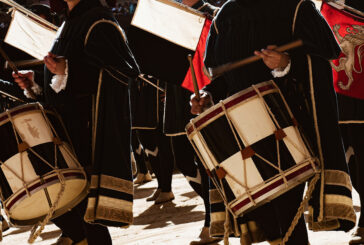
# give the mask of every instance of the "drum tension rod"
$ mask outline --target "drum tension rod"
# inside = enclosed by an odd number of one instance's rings
[[[53,204],[52,203],[51,197],[50,196],[47,188],[46,186],[43,190],[45,194],[49,207],[51,208]],[[42,186],[45,182],[43,178],[41,176],[40,180],[40,184],[41,182]]]

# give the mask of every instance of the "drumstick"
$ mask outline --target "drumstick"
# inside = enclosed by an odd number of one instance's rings
[[[261,60],[262,58],[258,56],[252,56],[242,60],[225,64],[214,68],[208,68],[208,74],[207,74],[211,80],[212,80],[220,76],[226,72],[230,71],[248,64]],[[280,52],[283,52],[288,50],[302,46],[303,43],[302,40],[298,40],[281,46],[273,50]]]
[[[192,56],[190,53],[187,58],[188,58],[191,70],[191,74],[194,88],[194,92],[197,100],[201,99],[200,98],[199,89],[195,73],[192,61]]]
[[[17,67],[25,67],[32,66],[43,65],[44,63],[44,61],[42,60],[35,59],[31,59],[29,60],[13,61],[13,62],[16,66]],[[5,67],[5,68],[9,68],[10,66],[6,60]]]
[[[0,49],[0,53],[3,58],[7,61],[9,67],[17,74],[18,74],[18,70],[16,66],[12,60],[10,60],[10,59],[3,49],[2,48],[1,46]],[[26,88],[26,89],[28,93],[32,99],[36,99],[36,95],[34,93],[30,88]]]
[[[19,98],[9,94],[5,92],[0,90],[0,94],[1,94],[14,100],[21,101],[19,102],[25,103],[25,101]]]

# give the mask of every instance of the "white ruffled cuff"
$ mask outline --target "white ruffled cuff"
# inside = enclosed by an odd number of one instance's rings
[[[291,60],[289,60],[289,62],[285,68],[286,69],[282,70],[278,68],[275,69],[271,71],[272,74],[274,78],[279,78],[284,76],[288,74],[290,70],[291,66]]]
[[[31,79],[33,86],[29,88],[33,91],[33,93],[36,95],[40,95],[42,92],[42,87],[39,86],[34,80],[34,71],[30,70],[22,70],[17,72],[20,72],[18,73],[24,74],[30,72],[30,71],[33,72],[33,75]],[[31,95],[27,89],[25,89],[24,92],[23,92],[26,97],[30,99],[34,99]]]
[[[51,80],[51,84],[50,85],[53,90],[57,93],[58,93],[62,90],[65,90],[67,84],[68,76],[68,62],[66,59],[66,63],[65,74],[63,75],[54,75]]]

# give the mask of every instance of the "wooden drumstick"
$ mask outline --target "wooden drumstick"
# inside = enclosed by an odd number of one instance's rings
[[[196,77],[194,68],[192,60],[192,56],[190,53],[187,58],[188,58],[191,70],[191,74],[194,88],[194,92],[197,100],[199,100],[200,99],[199,88]]]
[[[230,71],[248,64],[261,60],[261,57],[257,56],[252,56],[242,60],[230,63],[225,64],[217,67],[212,68],[208,68],[207,74],[206,75],[212,80],[220,76],[226,72]],[[281,46],[273,50],[277,51],[282,52],[295,48],[302,46],[303,44],[302,40],[298,40]]]
[[[3,49],[2,48],[1,46],[0,49],[0,53],[3,58],[7,61],[9,67],[17,74],[18,74],[18,70],[16,66],[12,60],[10,60],[10,59]],[[26,88],[26,89],[28,93],[32,99],[36,99],[37,97],[33,91],[32,92],[31,88]]]

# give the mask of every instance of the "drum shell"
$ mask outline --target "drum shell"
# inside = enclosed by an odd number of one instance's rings
[[[304,137],[297,127],[297,123],[278,88],[273,81],[258,84],[229,97],[192,120],[186,127],[187,135],[205,167],[210,174],[214,183],[227,203],[230,210],[234,215],[239,216],[273,199],[305,181],[318,171],[318,161],[314,157]]]
[[[53,217],[62,214],[74,206],[86,196],[88,183],[86,174],[74,154],[70,141],[64,128],[61,120],[57,114],[51,110],[45,109],[39,103],[30,103],[13,108],[5,112],[0,114],[0,134],[4,140],[0,142],[0,146],[4,149],[0,153],[1,168],[0,169],[0,180],[1,196],[4,203],[4,208],[13,224],[18,225],[32,225],[43,219],[54,204],[62,185],[64,185],[65,190],[60,200]]]

